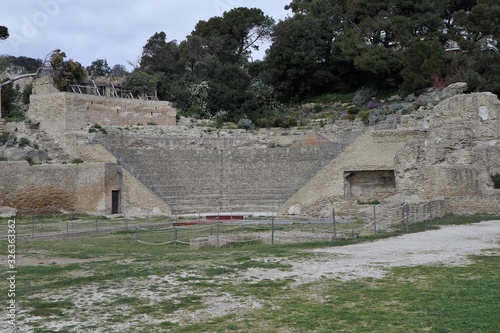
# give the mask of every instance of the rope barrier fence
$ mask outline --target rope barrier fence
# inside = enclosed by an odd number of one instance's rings
[[[203,219],[201,213],[194,214],[196,220],[175,216],[175,220],[150,216],[136,227],[131,225],[136,221],[127,218],[113,219],[102,216],[92,217],[68,216],[66,220],[54,216],[38,220],[34,217],[17,224],[17,238],[24,241],[45,240],[100,236],[122,232],[136,235],[136,246],[182,246],[196,248],[205,246],[224,247],[232,244],[258,242],[262,243],[305,242],[321,240],[339,240],[359,237],[380,232],[399,230],[408,232],[412,224],[424,221],[431,227],[435,218],[442,216],[444,211],[442,202],[431,200],[425,202],[406,202],[390,204],[373,205],[356,209],[331,209],[330,217],[294,216],[279,216],[274,212],[262,217],[249,214],[243,219],[233,220],[215,220]]]

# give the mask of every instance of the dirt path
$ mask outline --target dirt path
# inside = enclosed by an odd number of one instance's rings
[[[288,262],[294,267],[289,271],[251,269],[246,272],[246,276],[252,276],[264,279],[271,279],[291,277],[295,278],[297,284],[311,282],[322,277],[335,278],[342,280],[349,280],[364,277],[382,278],[386,273],[388,268],[400,266],[435,265],[463,265],[469,262],[468,255],[481,254],[483,250],[500,249],[500,221],[489,221],[476,224],[455,226],[445,226],[438,230],[403,235],[398,237],[366,243],[340,247],[327,248],[313,251],[319,254],[326,254],[326,258],[322,256],[317,261],[309,260],[301,262],[295,261]]]

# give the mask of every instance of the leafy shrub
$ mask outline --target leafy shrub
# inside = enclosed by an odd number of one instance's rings
[[[407,115],[412,113],[413,112],[413,108],[411,107],[405,107],[401,110],[401,114],[403,115]]]
[[[377,110],[372,111],[368,118],[368,123],[371,125],[373,125],[377,123],[386,119],[386,116],[383,110],[379,109],[375,109]]]
[[[217,125],[222,125],[224,121],[226,121],[229,115],[228,111],[220,110],[214,115],[214,119]]]
[[[23,147],[30,146],[31,145],[31,141],[27,138],[24,137],[20,138],[18,142],[19,146],[19,147]]]
[[[387,109],[388,113],[392,114],[393,113],[400,112],[398,111],[403,111],[404,107],[404,105],[400,103],[393,103],[395,104],[391,104],[387,105]]]
[[[367,104],[367,106],[366,104],[367,109],[374,109],[380,106],[381,105],[377,102],[373,100],[370,100]]]
[[[256,125],[259,127],[267,128],[272,127],[274,127],[275,121],[276,123],[277,118],[273,116],[269,117],[262,117],[257,119],[256,121]]]
[[[258,118],[256,121],[257,126],[266,128],[273,127],[290,128],[298,125],[298,121],[295,117],[291,116],[282,117],[274,116],[268,116],[270,117],[266,117]]]
[[[0,146],[4,146],[2,145],[6,144],[10,137],[8,133],[2,133],[0,136]]]
[[[30,96],[32,93],[33,89],[33,85],[30,83],[25,86],[22,93],[22,102],[25,104],[30,104]]]
[[[379,205],[380,203],[380,201],[378,200],[372,200],[364,202],[362,201],[358,201],[358,204],[363,205]]]
[[[89,133],[98,133],[100,132],[104,134],[107,134],[107,130],[98,124],[96,124],[89,128]]]
[[[25,156],[25,159],[29,164],[31,166],[36,164],[33,159],[33,158],[29,156]]]
[[[493,174],[492,173],[491,178],[494,184],[494,188],[496,189],[500,189],[500,173],[495,173],[497,174]]]
[[[297,119],[291,116],[288,116],[282,119],[281,120],[279,124],[280,127],[287,128],[297,126]]]
[[[376,95],[377,91],[374,89],[367,87],[361,87],[356,93],[352,99],[352,102],[358,105],[363,105],[373,97]]]
[[[16,112],[11,112],[5,117],[6,122],[22,122],[26,120],[24,113],[21,111],[14,111]]]
[[[255,126],[251,120],[247,118],[242,118],[238,121],[237,126],[240,128],[247,129],[251,129],[255,127]]]
[[[370,123],[369,122],[370,111],[363,111],[359,114],[361,121],[362,121],[366,124]]]
[[[353,105],[351,106],[349,106],[347,110],[348,115],[354,115],[354,116],[358,114],[360,110],[357,106]]]
[[[80,158],[76,157],[78,158],[74,158],[71,162],[73,164],[80,164],[85,162]]]
[[[418,102],[416,103],[415,103],[413,107],[415,111],[416,111],[422,107],[426,106],[425,105],[424,103]]]

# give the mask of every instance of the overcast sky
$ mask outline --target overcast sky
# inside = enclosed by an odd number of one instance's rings
[[[223,12],[238,7],[260,8],[263,12],[278,21],[290,14],[283,7],[292,0],[120,0],[116,1],[96,0],[1,0],[0,9],[0,24],[9,28],[10,37],[4,41],[0,41],[0,53],[16,56],[24,56],[43,59],[51,50],[60,49],[70,58],[86,66],[96,59],[107,59],[109,65],[122,64],[131,69],[127,61],[137,61],[147,40],[156,32],[165,31],[168,41],[173,40],[181,41],[190,34],[199,20],[206,20],[215,16],[222,16]],[[254,58],[261,58],[264,52],[260,52]],[[260,48],[265,49],[267,44]]]

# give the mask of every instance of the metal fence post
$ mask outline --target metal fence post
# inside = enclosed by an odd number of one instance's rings
[[[407,202],[405,209],[406,207],[406,219],[407,231],[409,228],[409,205]]]
[[[35,226],[36,225],[32,224],[32,239],[33,241],[35,237],[34,234],[35,230]]]
[[[432,201],[429,201],[429,223],[431,227],[433,224],[432,209]]]
[[[177,251],[177,226],[174,226],[174,250]]]
[[[69,237],[69,222],[67,221],[66,225],[67,237]]]
[[[219,237],[219,223],[217,223],[216,226],[216,236],[217,248],[221,247],[220,246]]]
[[[333,214],[333,220],[334,234],[334,238],[333,238],[335,242],[337,239],[337,233],[336,222],[336,218],[335,209],[332,210]]]
[[[135,232],[136,236],[135,234],[136,242],[136,251],[138,254],[138,243],[139,245],[138,238],[138,226],[136,226],[136,234]]]
[[[99,222],[100,221],[96,220],[96,234],[98,237],[99,233]]]
[[[274,216],[272,216],[271,225],[271,244],[274,245]]]
[[[373,214],[374,222],[373,220],[374,224],[374,234],[377,234],[377,222],[376,209],[376,205],[373,205]]]

